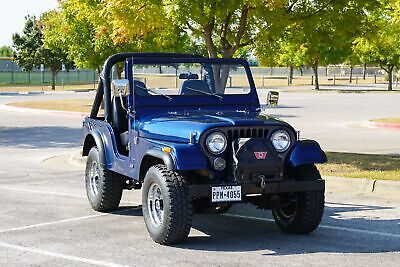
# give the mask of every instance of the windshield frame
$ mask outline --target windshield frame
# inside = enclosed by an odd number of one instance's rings
[[[250,105],[259,107],[259,101],[255,85],[248,62],[243,59],[207,58],[148,58],[132,57],[127,59],[125,64],[127,77],[130,82],[130,102],[132,109],[136,109],[136,106],[146,107],[169,106],[218,106],[223,105],[236,106],[242,106]],[[247,94],[223,94],[223,100],[210,95],[169,95],[173,98],[169,102],[165,97],[157,95],[150,96],[152,97],[136,95],[133,92],[133,70],[134,65],[153,64],[162,64],[166,65],[176,63],[189,63],[210,64],[233,65],[239,65],[243,67],[248,81],[250,92]]]

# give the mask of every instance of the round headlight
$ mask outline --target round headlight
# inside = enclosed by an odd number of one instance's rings
[[[206,145],[209,151],[214,154],[220,154],[225,151],[225,150],[227,146],[227,141],[225,135],[221,133],[217,132],[216,133],[212,133],[207,137],[206,141]]]
[[[278,152],[282,152],[286,151],[289,147],[291,143],[290,136],[288,132],[284,130],[278,130],[273,133],[271,137],[271,141],[273,145]]]

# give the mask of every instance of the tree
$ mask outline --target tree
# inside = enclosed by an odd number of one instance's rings
[[[136,0],[132,1],[122,0],[70,0],[62,1],[58,11],[52,11],[48,18],[44,21],[45,30],[44,31],[45,43],[49,45],[57,43],[68,51],[69,58],[79,67],[100,70],[101,66],[110,55],[121,52],[131,51],[135,52],[158,51],[176,51],[191,50],[196,47],[190,41],[186,33],[174,25],[166,17],[160,1],[142,1]]]
[[[52,79],[51,85],[53,90],[55,90],[55,78],[63,63],[67,63],[67,55],[60,47],[45,47],[43,42],[42,23],[33,16],[27,16],[26,19],[22,35],[15,33],[13,36],[13,47],[15,51],[14,57],[17,64],[21,67],[30,72],[33,68],[37,68],[42,64],[51,69]]]
[[[172,18],[173,22],[187,31],[193,38],[197,38],[206,48],[209,57],[216,57],[231,58],[238,55],[243,48],[249,49],[259,40],[259,36],[274,29],[279,29],[278,25],[284,24],[286,16],[286,12],[290,12],[291,6],[291,1],[284,0],[280,1],[266,0],[236,0],[232,1],[218,0],[202,0],[198,1],[178,0],[163,1],[166,11],[168,17]],[[223,91],[225,87],[229,74],[229,68],[214,68],[214,78],[216,85],[217,92]]]
[[[275,40],[266,37],[266,41],[258,44],[257,49],[257,54],[260,60],[262,65],[273,66],[282,66],[289,67],[289,83],[292,84],[293,76],[293,72],[294,68],[301,68],[304,64],[305,60],[304,56],[304,47],[301,45],[300,40],[298,33],[295,29],[291,29],[297,25],[293,25],[288,27],[286,31],[281,35],[279,39]]]
[[[400,1],[380,0],[380,6],[375,11],[368,14],[368,22],[372,25],[369,31],[354,41],[354,50],[363,63],[364,62],[379,64],[382,69],[388,74],[388,90],[393,90],[393,74],[394,68],[400,66],[400,22],[397,16],[400,11]]]
[[[0,57],[11,57],[13,56],[13,52],[11,47],[6,46],[2,46],[1,48],[0,46]]]
[[[266,36],[264,40],[268,43],[278,47],[280,49],[267,49],[263,43],[257,46],[257,55],[261,58],[278,58],[278,62],[290,65],[294,61],[299,65],[306,65],[311,67],[314,71],[315,83],[315,89],[319,90],[319,83],[318,66],[323,65],[342,63],[352,52],[352,43],[359,33],[362,20],[365,15],[365,10],[370,8],[370,1],[351,1],[347,0],[341,1],[321,1],[296,1],[290,19],[292,23],[288,25],[282,35],[274,36]],[[278,57],[273,53],[281,53]],[[343,25],[352,25],[348,27],[343,27]]]

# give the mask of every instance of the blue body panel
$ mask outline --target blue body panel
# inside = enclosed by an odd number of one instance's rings
[[[302,165],[320,163],[324,163],[328,161],[325,154],[322,150],[318,143],[312,140],[304,140],[302,141],[297,141],[291,151],[288,157],[288,162],[291,166],[296,167]]]
[[[241,126],[262,126],[283,125],[288,126],[287,124],[272,117],[261,116],[259,112],[228,111],[204,110],[180,110],[182,111],[175,110],[167,113],[154,113],[150,115],[139,117],[137,121],[136,121],[140,137],[159,140],[182,143],[189,143],[190,133],[196,133],[197,141],[201,134],[209,129],[218,127]]]
[[[103,151],[105,157],[103,162],[108,169],[127,176],[131,178],[134,172],[132,168],[130,168],[130,162],[128,157],[120,154],[118,152],[115,136],[114,132],[110,124],[104,121],[97,120],[86,118],[84,122],[84,141],[90,134],[95,138],[97,147]]]

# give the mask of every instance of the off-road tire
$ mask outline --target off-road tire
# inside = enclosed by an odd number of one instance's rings
[[[189,187],[183,176],[172,170],[167,169],[165,165],[160,164],[150,167],[145,177],[142,189],[142,208],[144,220],[148,231],[151,238],[156,242],[163,245],[172,245],[186,240],[189,234],[192,223],[193,209],[191,199],[189,193]],[[156,184],[160,190],[163,200],[163,218],[160,225],[155,225],[152,221],[148,204],[148,198],[150,187]]]
[[[292,234],[307,234],[315,230],[320,223],[324,210],[324,191],[312,191],[310,192],[306,192],[296,193],[297,203],[293,206],[294,211],[292,217],[285,216],[281,209],[271,210],[276,223],[280,229],[284,232]],[[306,181],[311,181],[321,179],[320,173],[314,165],[304,165],[296,168],[293,173],[297,180]]]
[[[122,196],[123,188],[123,181],[122,176],[118,174],[106,169],[103,163],[100,162],[99,151],[97,147],[92,147],[88,155],[86,165],[85,175],[85,179],[86,191],[89,202],[94,210],[102,212],[106,212],[116,210],[119,206],[120,201]],[[91,185],[91,169],[93,168],[93,164],[97,166],[97,195]]]

